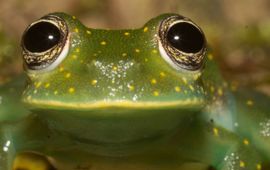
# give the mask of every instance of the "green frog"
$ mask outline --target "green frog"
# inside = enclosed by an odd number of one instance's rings
[[[239,88],[234,84],[230,84],[224,81],[214,60],[214,55],[208,48],[205,36],[201,28],[189,18],[176,14],[164,14],[152,19],[139,29],[112,30],[87,28],[76,17],[61,13],[53,13],[45,16],[32,23],[26,28],[21,40],[23,64],[25,73],[6,84],[0,87],[1,104],[0,111],[0,170],[90,170],[95,169],[118,170],[127,169],[132,170],[143,169],[166,170],[198,169],[233,170],[260,170],[267,169],[270,158],[270,98],[255,91]]]

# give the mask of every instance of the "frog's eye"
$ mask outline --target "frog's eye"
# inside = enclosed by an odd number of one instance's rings
[[[190,20],[181,16],[173,16],[166,19],[161,23],[159,31],[159,40],[160,38],[159,46],[160,52],[163,58],[170,64],[177,69],[196,70],[200,69],[203,64],[204,57],[206,50],[206,42],[205,37],[201,29]]]
[[[52,15],[48,15],[33,23],[26,29],[23,35],[22,40],[23,57],[26,69],[29,71],[34,70],[51,70],[57,66],[66,56],[68,52],[69,45],[68,38],[68,28],[64,20],[56,16]]]

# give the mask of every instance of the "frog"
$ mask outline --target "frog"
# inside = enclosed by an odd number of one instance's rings
[[[137,169],[210,170],[261,170],[269,168],[270,152],[270,97],[253,90],[238,87],[237,83],[229,83],[225,81],[216,62],[214,52],[209,48],[203,29],[190,19],[175,13],[164,13],[150,20],[140,28],[118,30],[89,28],[84,25],[74,16],[59,12],[48,14],[30,24],[23,33],[21,43],[24,73],[0,87],[1,102],[0,113],[0,169],[7,170],[83,170],[100,169],[113,170],[126,169],[133,170]]]

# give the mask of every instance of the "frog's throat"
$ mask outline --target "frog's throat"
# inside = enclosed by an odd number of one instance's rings
[[[27,105],[28,105],[33,108],[38,108],[42,109],[42,108],[46,109],[50,108],[55,109],[66,109],[83,110],[96,109],[109,108],[113,108],[144,109],[151,109],[172,108],[188,108],[196,106],[204,106],[206,102],[202,99],[195,98],[193,99],[179,100],[171,101],[165,102],[167,101],[144,101],[136,102],[124,100],[110,101],[103,100],[105,101],[103,101],[75,103],[69,102],[71,103],[50,100],[50,101],[45,100],[25,99],[22,101]]]

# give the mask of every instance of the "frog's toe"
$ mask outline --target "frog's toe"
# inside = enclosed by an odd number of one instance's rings
[[[52,164],[48,157],[45,156],[38,153],[32,152],[22,152],[24,153],[17,154],[17,155],[14,161],[12,166],[12,170],[56,170],[56,169]]]

